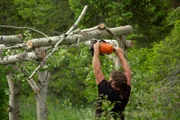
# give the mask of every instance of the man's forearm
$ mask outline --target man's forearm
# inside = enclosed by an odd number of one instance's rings
[[[127,83],[130,87],[131,85],[131,70],[129,65],[122,52],[120,48],[115,48],[115,52],[119,58],[123,69],[124,71],[125,76],[126,74],[127,79]]]
[[[92,62],[93,66],[94,73],[96,80],[96,84],[98,85],[104,78],[104,76],[101,70],[100,65],[99,52],[99,47],[98,49],[94,49],[94,54]]]
[[[93,62],[93,68],[95,71],[97,67],[100,68],[100,64],[99,53],[99,49],[94,49]]]
[[[130,67],[122,52],[120,48],[115,48],[115,52],[118,57],[119,57],[120,61],[121,64],[123,69],[124,69],[125,72],[130,72]]]

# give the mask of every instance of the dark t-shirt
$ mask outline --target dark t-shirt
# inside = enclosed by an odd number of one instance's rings
[[[96,111],[96,115],[100,116],[99,115],[103,112],[102,106],[102,102],[101,102],[104,97],[104,96],[108,96],[105,99],[109,100],[113,105],[114,103],[114,107],[111,110],[111,112],[115,112],[116,113],[121,114],[124,110],[128,102],[130,94],[131,88],[128,84],[122,91],[118,91],[111,87],[111,86],[108,81],[105,80],[105,79],[101,81],[98,85],[98,94],[99,94],[97,106]]]

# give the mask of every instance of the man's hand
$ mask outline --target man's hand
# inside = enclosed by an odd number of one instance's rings
[[[101,43],[97,42],[93,45],[94,51],[96,49],[97,50],[98,49],[99,51],[100,44]]]
[[[116,54],[120,53],[121,55],[123,53],[121,49],[122,48],[114,47],[115,51]]]

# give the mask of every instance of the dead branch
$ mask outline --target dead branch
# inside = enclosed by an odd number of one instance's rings
[[[0,64],[8,64],[21,61],[23,60],[26,61],[37,60],[41,58],[37,56],[35,52],[26,52],[16,55],[14,55],[2,57],[0,59]]]
[[[92,28],[86,29],[84,30],[88,32],[83,32],[76,30],[78,31],[74,30],[78,33],[76,34],[71,34],[74,32],[70,32],[72,33],[66,37],[64,41],[62,41],[61,45],[66,45],[78,43],[77,42],[79,38],[80,42],[85,42],[83,41],[89,40],[93,38],[99,39],[97,38],[103,38],[113,36],[108,32],[106,32],[108,31],[104,29],[100,29],[99,27],[94,27],[91,29]],[[56,44],[59,40],[60,39],[62,38],[62,35],[60,36],[49,37],[51,38],[48,40],[45,38],[33,39],[28,41],[27,44],[27,48],[29,49],[37,47],[48,46],[52,46]],[[111,28],[108,29],[110,30],[117,36],[126,35],[132,33],[132,27],[129,25],[125,25],[127,26],[123,26]],[[84,31],[83,29],[82,31]]]
[[[79,22],[85,14],[86,10],[87,10],[87,6],[85,6],[79,17],[75,23],[66,33],[67,34],[63,34],[61,38],[55,45],[53,49],[44,59],[41,63],[41,64],[36,67],[36,68],[28,78],[29,79],[31,79],[34,75],[44,64],[49,57],[57,50],[58,50],[59,43],[60,44],[69,34],[70,32],[71,34],[72,30],[74,30],[77,26]]]
[[[31,30],[38,33],[43,35],[44,36],[48,38],[48,36],[44,33],[38,30],[28,27],[22,27],[10,26],[4,25],[0,25],[0,27],[4,28],[8,28],[21,29],[26,29]]]
[[[21,43],[22,41],[22,35],[20,34],[16,35],[4,36],[0,36],[0,44],[8,44]]]

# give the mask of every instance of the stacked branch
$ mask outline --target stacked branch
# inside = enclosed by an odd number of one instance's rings
[[[125,47],[131,47],[132,45],[132,41],[127,41],[124,39],[126,35],[132,33],[132,27],[129,25],[111,28],[106,27],[104,24],[100,24],[94,27],[87,29],[82,30],[78,29],[75,30],[80,20],[85,13],[87,9],[87,6],[85,6],[81,14],[75,23],[66,33],[59,36],[49,37],[45,34],[45,38],[39,38],[30,40],[25,43],[22,39],[22,35],[1,36],[0,43],[0,64],[8,64],[17,62],[21,61],[38,60],[42,60],[41,64],[36,67],[36,68],[28,78],[27,80],[30,85],[35,92],[37,93],[39,92],[39,88],[38,87],[32,78],[37,71],[41,68],[48,58],[57,50],[58,50],[58,46],[63,45],[68,45],[75,44],[78,42],[84,42],[93,39],[100,39],[108,37],[115,37],[116,40],[117,38],[116,44],[118,43],[120,47],[124,48]],[[17,55],[14,55],[4,56],[3,52],[6,50],[12,49],[16,49],[17,48],[24,48],[24,52]],[[53,46],[51,52],[46,56],[45,50],[42,51],[38,49],[40,49],[43,47],[51,47],[49,46]],[[111,40],[110,44],[114,44],[112,43],[116,41],[115,40]],[[37,53],[36,49],[37,50],[39,51]],[[28,52],[25,51],[29,50],[28,51]]]
[[[92,27],[94,28],[98,28],[96,29],[91,30],[92,28],[84,30],[80,30],[77,32],[73,32],[76,34],[71,34],[65,38],[63,42],[59,45],[69,45],[74,44],[78,42],[78,39],[80,42],[84,42],[93,38],[104,38],[112,36],[105,28],[106,27],[102,28],[98,27],[103,25],[101,25],[101,24],[96,27]],[[30,49],[36,47],[48,46],[52,46],[56,44],[63,36],[61,35],[62,36],[58,36],[50,37],[50,39],[44,38],[33,39],[28,41],[27,44],[27,48]],[[117,36],[127,35],[131,33],[132,33],[132,27],[129,25],[124,26],[112,28],[109,29]]]
[[[41,63],[45,63],[46,59],[52,55],[54,51],[56,51],[58,46],[63,45],[68,45],[75,44],[78,42],[86,42],[85,44],[89,46],[90,44],[91,43],[87,44],[89,40],[96,39],[102,39],[108,37],[112,37],[118,38],[116,36],[123,38],[127,35],[131,33],[132,33],[132,27],[129,25],[111,28],[107,28],[104,24],[100,24],[96,26],[88,29],[82,29],[84,30],[77,29],[73,31],[68,31],[66,34],[63,34],[59,36],[48,37],[42,38],[33,39],[26,42],[27,43],[23,42],[22,37],[21,35],[1,36],[0,53],[1,57],[0,58],[0,64],[8,64],[22,61],[43,60],[43,62]],[[40,90],[39,89],[35,83],[32,78],[34,75],[43,64],[42,64],[36,68],[28,78],[28,82],[36,93]],[[121,41],[120,42],[121,38],[117,40],[108,40],[110,44],[120,44],[120,46],[132,47],[133,43],[131,40]],[[5,50],[12,49],[16,49],[18,48],[23,48],[24,52],[17,55],[15,55],[3,56],[3,51]],[[38,49],[40,49],[43,47],[48,47],[52,46],[53,50],[46,56],[45,50],[42,51]],[[71,30],[75,29],[71,28]],[[29,50],[28,51],[28,52],[25,51]]]
[[[17,55],[13,55],[7,56],[0,58],[0,64],[9,64],[14,63],[20,61],[25,61],[36,60],[40,59],[36,54],[35,52],[25,52]]]
[[[0,36],[0,64],[9,64],[22,61],[32,61],[37,60],[42,62],[39,64],[28,78],[27,81],[35,93],[36,93],[37,97],[38,120],[43,120],[47,119],[47,112],[45,102],[46,104],[46,98],[47,88],[49,73],[39,73],[38,75],[41,83],[37,84],[33,79],[34,74],[43,66],[46,61],[54,52],[58,50],[58,46],[65,45],[70,45],[75,44],[79,42],[82,42],[90,47],[92,40],[96,39],[103,39],[109,37],[113,37],[117,40],[104,40],[107,42],[113,45],[114,46],[119,46],[124,49],[125,48],[132,47],[134,43],[130,40],[125,40],[125,36],[131,33],[132,33],[132,27],[129,25],[111,28],[109,28],[104,24],[100,24],[94,27],[87,29],[79,30],[81,29],[76,29],[81,19],[84,15],[87,9],[86,5],[78,18],[72,27],[65,33],[59,36],[48,37],[47,35],[37,30],[31,29],[32,28],[22,27],[6,26],[0,25],[0,27],[3,27],[19,29],[29,29],[44,35],[46,37],[42,38],[38,38],[27,41],[27,42],[23,41],[22,36],[21,34],[8,36]],[[50,51],[47,55],[46,53],[46,49],[48,48],[52,48],[51,53]],[[8,51],[12,53],[15,53],[13,54],[9,54]],[[15,50],[15,52],[9,51],[11,50]],[[18,53],[23,50],[25,50],[21,53]],[[20,48],[22,50],[16,50]]]
[[[22,39],[22,34],[19,34],[17,35],[4,36],[0,36],[0,44],[11,44],[22,43],[23,42]]]
[[[0,60],[0,64],[8,64],[17,62],[22,61],[32,60],[36,60],[44,58],[44,56],[38,56],[38,55],[35,51],[35,49],[43,47],[47,47],[54,46],[63,36],[64,35],[59,36],[55,36],[47,38],[48,37],[42,38],[38,38],[27,41],[27,43],[25,43],[20,39],[19,35],[13,35],[9,36],[1,36],[0,52],[2,52],[4,50],[11,49],[24,48],[24,50],[31,49],[31,52],[24,52],[20,54],[16,55],[4,56],[1,55]],[[59,45],[68,45],[75,44],[78,42],[86,42],[87,46],[88,41],[94,38],[96,39],[100,39],[112,36],[105,28],[106,27],[101,27],[105,25],[104,24],[100,24],[100,25],[87,29],[81,30],[78,29],[72,32],[66,37],[64,39]],[[117,36],[124,36],[129,34],[132,33],[132,28],[130,25],[126,25],[126,26],[117,27],[113,28],[108,28]],[[126,40],[125,43],[127,47],[131,47],[133,44],[134,43],[130,40]],[[112,41],[115,42],[117,42],[117,40],[110,40],[110,45]]]
[[[118,44],[117,40],[103,39],[103,40],[112,45],[117,47],[118,45],[119,47],[119,42]],[[133,41],[131,40],[126,40],[125,43],[126,48],[132,48],[134,45]],[[84,44],[88,46],[90,46],[92,44],[93,40],[88,40],[90,41],[85,41]],[[100,39],[95,39],[98,40],[100,41]]]

